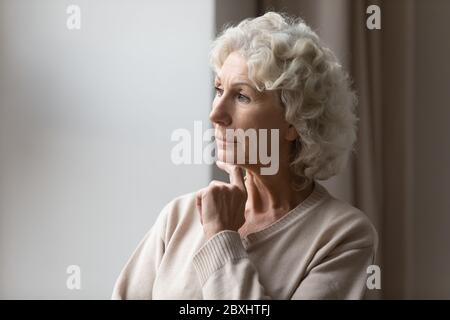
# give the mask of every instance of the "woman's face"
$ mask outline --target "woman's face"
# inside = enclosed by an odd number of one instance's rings
[[[228,56],[215,79],[216,94],[213,103],[210,119],[214,126],[217,146],[217,160],[230,163],[240,164],[244,167],[260,167],[261,163],[266,164],[259,156],[261,151],[271,157],[279,157],[280,162],[283,162],[283,156],[288,156],[292,142],[297,136],[296,130],[286,122],[279,95],[276,91],[267,91],[259,92],[253,86],[248,78],[248,70],[245,58],[237,52],[233,52]],[[226,132],[236,132],[235,129],[241,129],[245,132],[256,131],[257,139],[249,138],[245,139],[245,143],[233,137],[226,139]],[[257,163],[252,165],[250,161],[251,147],[257,148]],[[245,156],[245,163],[238,162],[237,152],[242,152]],[[278,137],[271,135],[271,129],[278,129]],[[234,156],[231,161],[226,155],[232,151]],[[265,135],[267,139],[260,142],[261,135]],[[273,155],[272,152],[279,152],[279,155]],[[277,149],[274,143],[279,143]],[[265,151],[259,149],[263,146]],[[267,129],[266,131],[260,129]]]

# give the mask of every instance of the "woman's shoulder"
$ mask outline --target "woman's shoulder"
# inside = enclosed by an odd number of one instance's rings
[[[169,212],[181,213],[185,212],[187,209],[191,209],[194,207],[195,209],[195,204],[196,194],[197,192],[193,191],[195,192],[184,193],[176,196],[165,205],[165,209],[171,211]]]
[[[344,244],[349,247],[360,248],[372,246],[378,248],[378,234],[372,222],[366,214],[362,210],[343,200],[341,200],[326,192],[328,194],[318,207],[315,216],[319,222],[324,233],[333,238],[336,243]]]
[[[182,224],[195,223],[196,213],[196,192],[190,192],[176,196],[165,205],[161,211],[159,217],[160,219],[164,220],[165,230],[168,234],[172,233]]]

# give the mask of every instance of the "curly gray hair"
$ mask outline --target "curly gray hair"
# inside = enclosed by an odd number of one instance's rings
[[[227,26],[213,43],[210,55],[210,62],[215,71],[219,70],[230,53],[236,50],[246,58],[249,72],[249,78],[258,90],[278,90],[285,110],[286,121],[294,126],[299,134],[292,157],[291,170],[296,176],[302,177],[302,183],[296,184],[296,188],[302,189],[315,179],[322,180],[330,178],[340,172],[346,164],[356,138],[356,124],[358,120],[354,111],[357,101],[356,95],[351,88],[351,80],[331,50],[323,45],[316,33],[299,18],[295,19],[275,12],[269,12],[260,17],[245,19],[236,26]]]

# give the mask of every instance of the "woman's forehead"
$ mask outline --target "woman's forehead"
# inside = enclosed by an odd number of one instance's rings
[[[246,75],[247,73],[247,62],[245,58],[238,53],[236,52],[231,52],[225,60],[220,69],[218,73],[223,72],[228,72],[232,71]]]

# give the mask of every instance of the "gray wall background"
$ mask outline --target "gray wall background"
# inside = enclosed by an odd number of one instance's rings
[[[173,165],[170,159],[171,149],[176,143],[171,141],[172,130],[179,128],[193,129],[193,120],[201,120],[207,125],[211,98],[211,73],[207,64],[208,49],[214,32],[213,17],[214,3],[208,0],[192,1],[171,0],[165,1],[76,0],[72,1],[44,0],[0,0],[0,298],[61,298],[65,299],[92,298],[108,299],[118,273],[165,203],[178,195],[199,189],[208,183],[211,176],[207,165]],[[76,3],[81,9],[81,30],[69,31],[66,27],[66,7]],[[81,267],[81,291],[66,289],[66,267],[73,264]]]

